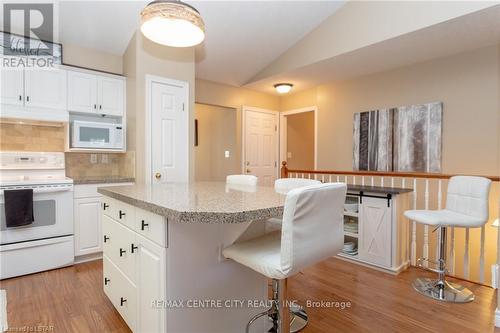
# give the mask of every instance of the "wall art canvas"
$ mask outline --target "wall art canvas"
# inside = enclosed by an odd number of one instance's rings
[[[419,105],[404,106],[358,113],[354,114],[353,147],[353,170],[370,171],[430,172],[441,172],[441,146],[442,124],[442,102],[436,102]]]

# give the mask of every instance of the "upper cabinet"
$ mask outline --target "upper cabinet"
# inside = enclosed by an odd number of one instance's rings
[[[124,112],[125,86],[125,79],[102,75],[97,75],[80,72],[74,72],[70,71],[68,75],[68,111],[117,116],[123,116]]]
[[[30,69],[2,70],[2,81],[1,98],[2,104],[19,106],[37,109],[39,108],[57,110],[66,110],[66,99],[67,75],[65,70],[56,68],[52,69]],[[34,112],[43,112],[36,109]]]

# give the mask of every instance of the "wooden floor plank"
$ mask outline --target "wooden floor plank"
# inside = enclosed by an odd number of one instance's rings
[[[491,288],[477,285],[467,282],[460,282],[474,291],[477,299],[471,304],[453,304],[433,301],[418,294],[411,288],[411,281],[418,276],[432,276],[432,274],[413,268],[395,276],[335,259],[330,259],[304,271],[289,280],[289,299],[297,300],[299,304],[306,304],[307,300],[314,301],[336,301],[351,302],[351,307],[343,309],[336,308],[316,307],[307,309],[310,321],[303,333],[370,332],[423,332],[449,333],[462,332],[480,333],[491,332],[500,333],[499,329],[494,328],[494,311],[496,307],[496,291]],[[102,289],[102,261],[94,261],[56,270],[0,281],[0,289],[7,289],[9,327],[19,327],[54,326],[54,332],[102,332],[123,333],[130,332],[126,324],[106,297]]]

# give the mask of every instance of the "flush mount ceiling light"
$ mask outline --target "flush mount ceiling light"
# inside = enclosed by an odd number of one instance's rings
[[[202,42],[205,37],[205,26],[200,14],[194,7],[180,1],[153,1],[144,8],[141,13],[141,31],[143,35],[154,42],[164,45],[175,47],[187,47],[194,46]]]
[[[275,84],[274,87],[278,93],[282,94],[286,94],[286,93],[290,92],[293,86],[293,84],[287,83],[277,83],[279,84]]]

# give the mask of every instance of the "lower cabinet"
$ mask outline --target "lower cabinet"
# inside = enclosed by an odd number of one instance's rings
[[[86,255],[102,251],[100,211],[100,197],[92,197],[88,198],[78,198],[74,200],[75,251],[75,256],[79,256]]]
[[[135,230],[125,226],[123,222],[110,217],[108,207],[102,209],[103,237],[103,279],[104,291],[133,332],[166,332],[166,309],[154,306],[166,299],[166,248],[150,239],[143,236]],[[147,215],[144,211],[120,202],[129,213],[132,209],[139,218]],[[102,200],[110,205],[116,204],[116,201],[106,197]]]

